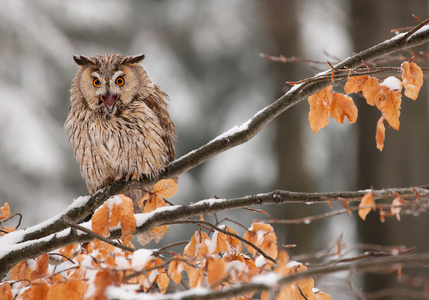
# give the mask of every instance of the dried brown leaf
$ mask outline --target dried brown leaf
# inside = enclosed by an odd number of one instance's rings
[[[399,130],[400,124],[399,118],[400,116],[401,101],[401,96],[400,92],[389,90],[386,94],[385,99],[381,105],[381,110],[383,114],[383,116],[392,128]]]
[[[329,86],[315,94],[311,95],[308,99],[310,105],[310,109],[308,117],[309,118],[310,126],[313,132],[316,132],[321,129],[328,125],[329,121],[329,113],[331,108],[332,96],[331,89],[332,91],[332,85]]]
[[[377,150],[378,148],[381,152],[383,150],[385,137],[385,133],[384,118],[382,117],[381,116],[377,123],[376,130],[376,140]]]
[[[355,123],[358,115],[358,110],[351,97],[338,93],[334,92],[332,96],[331,112],[330,116],[338,123],[344,124],[344,117],[347,117],[350,123]]]
[[[423,84],[423,72],[421,68],[417,64],[413,62],[410,63],[405,61],[402,65],[403,74],[402,72],[402,82],[405,89],[404,95],[411,99],[416,100],[418,96],[420,90]]]
[[[157,182],[154,187],[154,193],[156,193],[159,197],[164,198],[169,198],[173,196],[176,192],[178,188],[178,184],[172,179],[164,179]]]
[[[362,220],[365,220],[368,213],[373,209],[375,210],[376,207],[373,195],[372,193],[368,193],[363,196],[359,205],[359,208],[358,213]]]
[[[367,81],[365,83],[362,90],[363,95],[369,105],[374,106],[376,98],[380,91],[380,85],[376,77],[369,77]]]
[[[107,237],[109,234],[109,209],[107,205],[103,204],[93,215],[91,221],[92,227],[92,231],[102,236]]]
[[[353,93],[357,93],[362,90],[368,78],[368,76],[366,75],[364,76],[360,76],[350,77],[346,83],[344,89],[345,93],[348,94]]]

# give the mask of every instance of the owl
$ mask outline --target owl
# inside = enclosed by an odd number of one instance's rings
[[[73,80],[71,90],[71,103],[64,128],[69,134],[69,139],[73,148],[75,158],[80,165],[81,174],[84,179],[89,192],[93,194],[98,190],[125,176],[128,179],[137,179],[143,174],[154,177],[171,161],[175,158],[175,151],[172,140],[177,138],[175,128],[167,110],[167,104],[168,96],[157,85],[153,84],[140,62],[144,59],[144,55],[124,56],[115,54],[91,57],[79,56],[74,56],[74,60],[80,68]]]

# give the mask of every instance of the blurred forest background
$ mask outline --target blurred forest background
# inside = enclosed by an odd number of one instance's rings
[[[24,226],[33,225],[61,212],[78,196],[88,194],[63,128],[68,109],[70,84],[78,68],[71,59],[74,54],[93,55],[111,53],[130,55],[145,53],[146,57],[142,64],[154,82],[170,95],[170,113],[178,131],[177,152],[180,156],[210,140],[235,125],[243,123],[256,112],[291,88],[284,82],[301,80],[318,72],[312,65],[301,63],[282,64],[265,60],[259,54],[305,57],[334,62],[394,36],[389,30],[416,25],[412,13],[425,20],[428,13],[428,1],[418,0],[263,0],[186,0],[117,1],[109,0],[75,1],[37,0],[1,0],[0,9],[0,203],[9,202],[14,212],[22,212]],[[428,152],[429,148],[427,94],[425,85],[416,102],[405,100],[402,107],[400,132],[387,129],[387,139],[383,152],[376,150],[374,136],[378,113],[358,97],[359,116],[356,125],[338,125],[332,120],[328,127],[313,135],[308,123],[308,103],[302,102],[286,112],[251,141],[217,157],[181,176],[178,194],[171,200],[175,203],[188,203],[215,196],[227,198],[278,189],[313,192],[420,185],[429,183]],[[424,237],[429,230],[428,214],[419,217],[405,216],[399,222],[392,218],[381,224],[377,214],[371,213],[365,222],[345,215],[308,224],[275,226],[280,243],[297,245],[291,253],[300,254],[320,250],[343,233],[346,242],[417,246],[417,251],[429,251],[429,241]],[[284,205],[266,208],[274,218],[298,218],[331,210],[325,205]],[[258,213],[233,211],[221,214],[249,226],[254,218],[266,218]],[[316,65],[316,68],[326,69],[327,65]],[[390,62],[395,67],[402,62]]]

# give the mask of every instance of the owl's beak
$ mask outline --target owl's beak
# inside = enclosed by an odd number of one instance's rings
[[[111,114],[113,110],[114,106],[118,99],[118,96],[114,94],[111,94],[108,90],[106,93],[101,95],[101,99],[106,106],[108,110],[109,114]]]

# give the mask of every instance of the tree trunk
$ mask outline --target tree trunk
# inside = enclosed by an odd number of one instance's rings
[[[298,104],[276,119],[275,150],[278,167],[278,177],[276,185],[279,188],[298,191],[307,191],[312,189],[310,177],[304,165],[303,157],[304,153],[301,130],[302,119],[307,117],[307,106]],[[264,19],[262,23],[266,24],[268,31],[271,35],[273,45],[262,50],[267,54],[274,55],[297,56],[301,53],[298,45],[296,11],[294,1],[272,0],[260,2],[261,15]],[[289,87],[284,82],[293,81],[303,77],[302,64],[289,63],[269,62],[273,85],[278,88],[276,97],[281,97]],[[280,226],[276,231],[280,230],[285,237],[281,242],[298,244],[297,252],[302,253],[311,252],[314,245],[312,238],[316,233],[312,226],[289,226]],[[289,205],[276,208],[272,215],[279,218],[296,218],[300,216],[312,215],[313,211],[311,206],[301,206]]]
[[[400,119],[401,125],[399,132],[387,127],[385,147],[382,152],[376,149],[374,137],[376,123],[381,114],[378,110],[367,105],[362,99],[356,98],[359,110],[358,127],[358,161],[357,190],[372,187],[377,188],[428,184],[428,146],[429,140],[427,132],[428,121],[427,114],[427,93],[423,88],[416,101],[403,97],[402,107]],[[352,17],[352,35],[355,43],[354,50],[359,51],[393,36],[390,30],[405,27],[414,26],[417,22],[412,18],[412,14],[422,14],[427,11],[427,1],[414,1],[386,0],[382,1],[362,0],[353,0],[351,9]],[[418,239],[411,234],[414,226],[422,226],[417,219],[408,217],[399,222],[393,219],[388,219],[385,225],[380,222],[378,213],[370,213],[365,222],[358,220],[358,229],[360,242],[387,245],[400,244],[410,246],[416,245],[428,249],[427,239]],[[378,276],[375,281],[374,275],[365,277],[365,291],[379,290],[392,285],[387,276]],[[399,66],[401,62],[392,61],[388,65]]]

